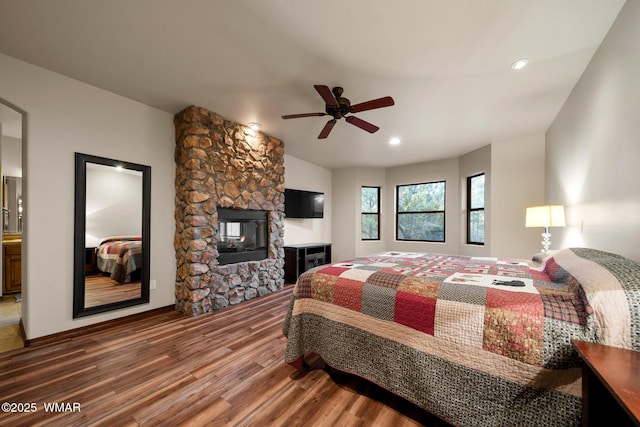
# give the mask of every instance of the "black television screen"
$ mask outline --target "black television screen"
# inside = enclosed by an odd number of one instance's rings
[[[315,192],[291,189],[285,189],[285,218],[323,218],[324,202],[324,193]]]

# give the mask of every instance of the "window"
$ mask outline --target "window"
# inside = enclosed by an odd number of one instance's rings
[[[485,236],[484,229],[484,200],[485,178],[484,174],[467,177],[467,244],[474,244],[483,245]]]
[[[396,203],[396,240],[440,242],[445,242],[445,181],[438,182],[396,186]]]
[[[235,238],[237,239],[241,237],[241,222],[220,222],[220,237],[224,240],[228,238]]]
[[[361,192],[361,240],[380,240],[380,187],[362,187]]]

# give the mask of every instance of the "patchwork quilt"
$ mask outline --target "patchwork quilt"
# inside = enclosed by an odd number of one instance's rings
[[[131,273],[138,269],[142,264],[142,246],[141,237],[137,236],[128,237],[124,236],[114,236],[102,240],[98,248],[97,257],[97,266],[99,270],[110,274],[110,278],[121,284],[131,282]]]
[[[620,256],[590,249],[575,248],[536,256],[531,260],[480,258],[436,254],[388,252],[316,268],[301,275],[296,285],[284,327],[287,338],[286,362],[301,369],[306,352],[316,352],[332,367],[367,378],[457,425],[576,425],[580,423],[581,409],[580,361],[571,340],[584,340],[640,350],[640,265]]]

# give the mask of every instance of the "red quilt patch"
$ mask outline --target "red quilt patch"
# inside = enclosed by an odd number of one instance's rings
[[[334,286],[334,292],[333,296],[335,304],[346,308],[360,312],[362,304],[362,295],[364,284],[365,283],[354,280],[342,278],[338,278]]]
[[[404,292],[397,292],[396,296],[394,321],[399,323],[434,336],[434,325],[436,306],[436,299],[428,298]]]
[[[540,294],[535,294],[520,292],[512,292],[500,290],[499,289],[487,288],[486,302],[486,306],[490,308],[496,308],[513,312],[525,313],[529,315],[542,317],[544,314],[544,308]]]

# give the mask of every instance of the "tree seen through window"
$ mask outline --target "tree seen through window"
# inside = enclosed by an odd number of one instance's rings
[[[361,240],[380,240],[380,235],[380,187],[362,187],[361,192]]]
[[[396,206],[397,224],[396,234],[397,240],[445,242],[445,181],[438,182],[406,185],[400,185],[396,187]]]

